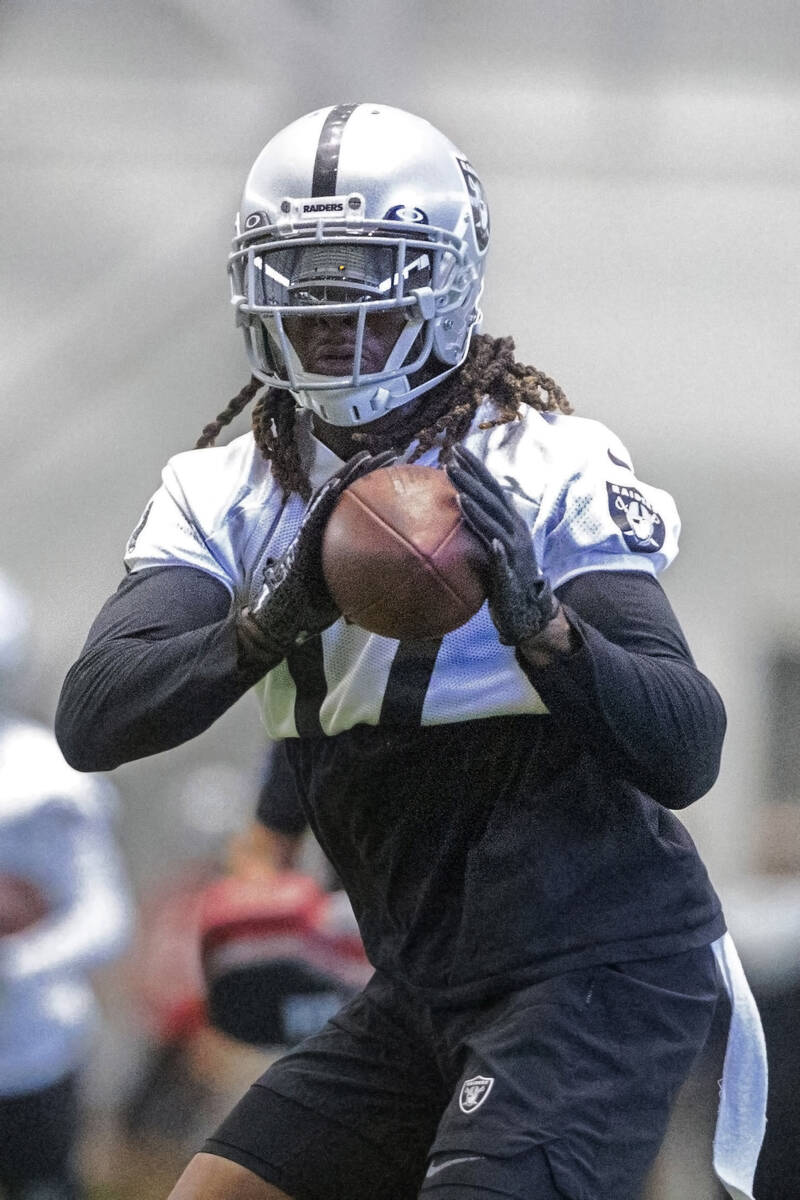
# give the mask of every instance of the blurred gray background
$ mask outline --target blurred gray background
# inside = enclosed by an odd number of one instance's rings
[[[800,7],[790,0],[635,3],[628,0],[360,3],[349,0],[3,0],[0,7],[2,401],[1,482],[5,516],[0,564],[26,589],[34,606],[40,664],[33,698],[44,718],[51,719],[61,681],[102,601],[120,580],[122,550],[169,454],[187,448],[249,374],[228,304],[225,262],[241,185],[253,158],[276,129],[314,107],[343,101],[378,100],[425,115],[464,148],[484,178],[494,219],[483,328],[516,337],[519,355],[559,380],[579,413],[609,423],[627,444],[640,477],[674,493],[684,521],[681,556],[663,580],[700,663],[720,687],[728,708],[729,732],[721,777],[710,795],[685,814],[756,972],[794,967],[798,945],[800,642],[798,527],[798,252],[800,248]],[[263,744],[254,703],[246,697],[208,734],[181,749],[114,773],[123,801],[122,834],[134,877],[145,888],[181,845],[180,799],[195,780],[247,813]]]
[[[774,657],[800,644],[798,537],[798,266],[800,243],[800,8],[793,3],[632,4],[618,0],[547,2],[361,4],[328,0],[142,0],[134,5],[96,0],[5,0],[0,6],[2,409],[1,480],[6,515],[0,561],[33,598],[40,655],[39,703],[50,715],[63,677],[99,605],[120,579],[122,549],[170,453],[185,449],[249,376],[228,304],[225,264],[240,189],[252,159],[275,130],[307,109],[334,102],[373,98],[428,116],[471,155],[488,187],[494,229],[485,300],[485,330],[515,335],[520,355],[558,379],[580,413],[609,423],[627,443],[641,477],[673,491],[685,522],[681,556],[664,580],[699,660],[723,690],[731,719],[724,768],[715,792],[688,814],[720,887],[753,865],[753,809],[770,798],[769,667]],[[133,797],[125,821],[136,854],[158,858],[165,791],[172,777],[207,759],[249,768],[260,739],[255,707],[247,698],[209,734],[179,751],[117,772],[118,784]]]

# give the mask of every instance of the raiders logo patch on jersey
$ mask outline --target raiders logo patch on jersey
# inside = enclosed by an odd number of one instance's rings
[[[656,512],[637,488],[606,482],[610,515],[620,530],[628,548],[633,551],[643,553],[654,553],[663,546],[665,535],[665,526],[662,517]]]

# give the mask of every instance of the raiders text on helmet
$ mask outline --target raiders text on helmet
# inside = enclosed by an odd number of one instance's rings
[[[478,174],[456,147],[427,121],[387,105],[338,105],[303,116],[275,135],[256,159],[246,183],[229,263],[232,296],[253,372],[270,385],[290,389],[299,403],[332,424],[350,426],[372,421],[434,386],[463,362],[477,321],[489,235],[488,209]],[[336,376],[306,369],[292,333],[298,321],[322,318],[349,322],[352,351]],[[391,309],[405,316],[381,369],[362,370],[363,342],[373,316]]]

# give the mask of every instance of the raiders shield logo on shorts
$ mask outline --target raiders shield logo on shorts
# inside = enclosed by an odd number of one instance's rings
[[[477,1076],[464,1081],[459,1096],[459,1106],[462,1111],[467,1114],[471,1113],[481,1106],[488,1096],[495,1081],[492,1077]]]

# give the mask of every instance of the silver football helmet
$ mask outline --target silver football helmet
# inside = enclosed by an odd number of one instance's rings
[[[289,389],[299,403],[332,425],[355,426],[374,420],[436,385],[463,362],[478,320],[489,234],[488,210],[480,179],[461,152],[427,121],[392,107],[366,103],[322,108],[295,121],[272,138],[255,161],[246,183],[229,261],[232,298],[253,373],[271,386]],[[316,323],[332,330],[326,355],[309,350],[308,330]]]

